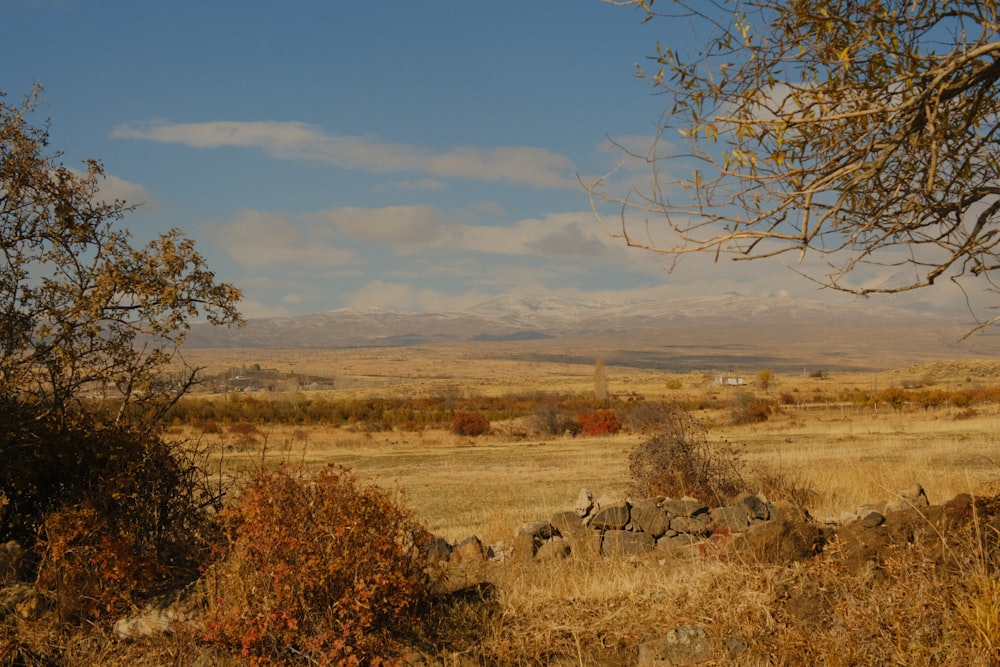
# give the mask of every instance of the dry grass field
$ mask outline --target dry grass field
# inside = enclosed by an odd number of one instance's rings
[[[811,511],[820,516],[836,516],[887,497],[910,484],[921,483],[932,500],[943,500],[961,492],[980,492],[1000,479],[1000,454],[995,441],[1000,428],[1000,406],[980,405],[972,417],[955,408],[859,406],[813,399],[834,397],[856,389],[874,392],[890,387],[929,386],[947,391],[1000,384],[1000,362],[967,360],[933,363],[870,373],[832,373],[819,378],[806,374],[776,374],[766,393],[752,384],[757,368],[746,374],[747,387],[716,387],[713,372],[678,374],[609,367],[607,381],[610,394],[634,394],[649,400],[682,400],[704,396],[725,402],[728,394],[746,390],[771,399],[783,394],[796,397],[763,423],[733,426],[725,410],[704,410],[696,413],[709,427],[709,438],[740,447],[748,464],[771,467],[795,478],[812,491]],[[600,495],[623,496],[628,486],[627,454],[641,439],[635,435],[512,440],[501,431],[471,439],[442,431],[372,433],[329,427],[263,425],[259,439],[267,461],[345,465],[367,478],[402,492],[427,525],[452,540],[472,534],[499,539],[521,522],[541,518],[568,507],[583,486]],[[346,389],[306,392],[306,396],[359,397],[378,395],[496,395],[540,392],[591,393],[594,385],[593,366],[482,359],[460,349],[434,347],[338,351],[246,351],[202,352],[212,359],[192,359],[212,370],[238,369],[252,363],[315,376],[343,378]],[[226,465],[244,469],[261,464],[261,451],[225,452]],[[203,437],[225,444],[226,433]]]
[[[1000,595],[993,540],[970,539],[932,548],[918,547],[891,553],[880,565],[850,572],[838,558],[836,541],[822,557],[791,566],[728,556],[709,545],[684,557],[647,556],[622,558],[576,555],[550,562],[519,559],[468,564],[451,576],[478,585],[479,596],[459,599],[431,620],[437,630],[420,665],[636,665],[639,645],[684,624],[707,628],[717,644],[710,665],[994,665],[1000,658]],[[823,526],[843,525],[865,503],[883,501],[918,482],[932,503],[942,503],[963,492],[994,498],[1000,491],[1000,459],[995,440],[1000,428],[1000,405],[986,402],[970,406],[871,405],[844,399],[860,390],[874,394],[891,387],[934,388],[949,392],[1000,385],[1000,362],[963,360],[857,373],[777,373],[766,391],[752,382],[760,369],[739,369],[749,384],[743,387],[719,387],[710,371],[682,374],[609,366],[606,385],[612,397],[685,402],[707,426],[709,443],[735,448],[749,480],[762,469],[801,492],[812,515]],[[628,456],[646,435],[516,437],[500,422],[487,435],[462,437],[442,428],[377,430],[348,426],[259,423],[249,437],[230,423],[206,433],[186,423],[170,426],[169,436],[202,445],[228,480],[264,468],[319,469],[330,464],[349,467],[361,481],[387,489],[432,532],[454,544],[474,534],[486,545],[512,541],[516,527],[571,509],[581,487],[608,498],[625,498],[631,485]],[[539,393],[588,394],[594,391],[594,366],[479,357],[471,350],[432,347],[349,351],[191,351],[188,360],[223,378],[254,368],[273,369],[302,379],[267,392],[198,394],[195,399],[213,401],[361,400],[376,397],[535,395]],[[76,637],[78,650],[66,649],[64,664],[186,664],[205,655],[189,631],[171,637],[122,643]],[[733,425],[727,401],[745,391],[777,404],[766,422]],[[212,654],[219,664],[244,664],[238,656]]]
[[[710,664],[864,664],[989,665],[1000,659],[1000,587],[973,544],[960,587],[938,580],[934,563],[899,560],[885,589],[871,588],[864,576],[852,580],[829,561],[800,570],[704,557],[690,560],[573,558],[556,563],[486,565],[468,576],[497,586],[490,614],[477,607],[448,620],[457,639],[438,656],[442,664],[548,664],[609,665],[634,663],[637,645],[681,624],[700,623],[751,647]],[[725,403],[727,392],[748,391],[768,397],[793,396],[763,423],[733,426],[726,409],[702,409],[697,416],[709,426],[709,441],[737,446],[747,469],[766,469],[808,491],[808,509],[819,522],[847,521],[863,504],[885,500],[917,482],[934,504],[964,493],[994,496],[1000,488],[1000,456],[996,444],[1000,406],[982,404],[974,408],[860,405],[830,400],[859,389],[874,393],[890,387],[936,387],[948,392],[1000,383],[1000,363],[970,360],[933,363],[870,373],[776,374],[766,394],[758,387],[715,387],[712,372],[677,374],[608,367],[608,391],[651,399],[686,400],[703,396]],[[219,452],[227,471],[277,465],[315,467],[331,463],[348,466],[362,478],[394,491],[431,531],[455,543],[474,534],[486,544],[511,540],[517,526],[570,508],[581,487],[611,498],[624,498],[630,483],[627,458],[642,436],[509,438],[501,428],[481,437],[461,437],[443,430],[370,432],[347,428],[263,426],[258,446],[246,451],[225,451],[226,433],[202,436]],[[414,395],[430,394],[499,395],[538,391],[587,393],[593,390],[593,368],[581,365],[484,360],[452,351],[432,348],[328,353],[329,357],[288,352],[258,363],[341,379],[342,389],[327,390],[329,396]],[[780,602],[817,587],[838,600],[837,621],[826,625],[783,617]],[[235,369],[252,361],[236,355],[222,362]],[[939,628],[933,639],[919,637],[922,623]],[[853,650],[842,650],[845,637],[864,636]]]

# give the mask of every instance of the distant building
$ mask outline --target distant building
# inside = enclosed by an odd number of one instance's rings
[[[717,375],[714,384],[720,386],[741,386],[745,384],[745,380],[742,376],[726,375]]]
[[[230,391],[235,391],[239,392],[247,390],[251,384],[251,380],[246,376],[239,375],[231,378],[228,382],[228,387]]]

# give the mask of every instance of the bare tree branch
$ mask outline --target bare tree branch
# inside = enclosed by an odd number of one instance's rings
[[[703,252],[739,260],[758,260],[794,253],[799,263],[811,256],[822,258],[828,270],[808,277],[825,287],[855,294],[898,293],[930,286],[941,278],[980,277],[986,290],[995,292],[993,276],[1000,266],[997,227],[1000,205],[1000,29],[996,0],[818,0],[790,3],[779,0],[696,2],[684,0],[605,0],[642,9],[645,20],[681,14],[712,36],[693,52],[660,43],[640,74],[670,101],[647,155],[625,154],[648,163],[652,177],[648,189],[617,193],[615,172],[587,185],[594,211],[612,235],[633,246],[673,257]],[[871,284],[857,278],[871,266],[893,270],[895,281]]]

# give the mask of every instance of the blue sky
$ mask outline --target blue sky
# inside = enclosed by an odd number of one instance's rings
[[[123,223],[141,240],[175,226],[193,238],[219,278],[243,288],[247,317],[307,314],[351,306],[414,311],[444,311],[464,308],[498,295],[551,295],[569,298],[622,301],[739,291],[763,295],[782,289],[813,298],[823,295],[780,264],[713,264],[709,258],[688,258],[669,275],[664,259],[612,240],[595,217],[582,186],[614,168],[624,157],[607,139],[641,148],[649,144],[665,101],[632,74],[658,40],[680,43],[693,37],[680,20],[643,23],[640,10],[610,6],[598,0],[505,0],[501,2],[417,0],[294,2],[0,0],[3,17],[0,88],[15,102],[36,82],[43,85],[52,143],[69,166],[92,156],[106,165],[106,192],[143,205]],[[643,166],[626,162],[618,173],[618,185],[649,182]]]

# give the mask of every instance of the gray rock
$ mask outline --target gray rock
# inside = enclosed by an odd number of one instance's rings
[[[885,522],[886,518],[884,515],[876,511],[871,511],[864,516],[861,520],[862,525],[867,528],[873,528],[879,526]]]
[[[627,503],[621,502],[602,507],[595,513],[589,524],[590,527],[596,530],[622,530],[629,522],[630,518],[629,511],[629,507]]]
[[[657,541],[649,534],[638,532],[631,532],[620,530],[609,530],[604,532],[601,544],[601,554],[606,557],[639,555],[648,553],[654,549]]]
[[[670,523],[669,517],[654,501],[644,500],[633,504],[630,511],[631,522],[639,531],[647,533],[656,538],[660,537],[668,530]]]
[[[581,489],[577,499],[574,504],[573,510],[580,518],[587,516],[590,512],[594,505],[594,498],[592,492],[585,488]]]
[[[676,500],[668,499],[660,503],[661,508],[668,512],[671,516],[688,517],[692,518],[709,512],[708,506],[698,501],[690,499],[686,499]]]
[[[707,661],[712,657],[713,641],[707,630],[700,626],[687,625],[674,628],[661,638],[643,643],[639,648],[638,667],[676,667],[697,665]]]
[[[564,559],[570,555],[571,551],[571,547],[569,541],[561,537],[556,536],[540,545],[535,553],[535,558],[541,561],[555,561]]]
[[[725,528],[734,533],[745,532],[749,525],[749,518],[746,509],[741,505],[737,506],[726,506],[713,509],[710,514],[713,522],[717,526]]]

